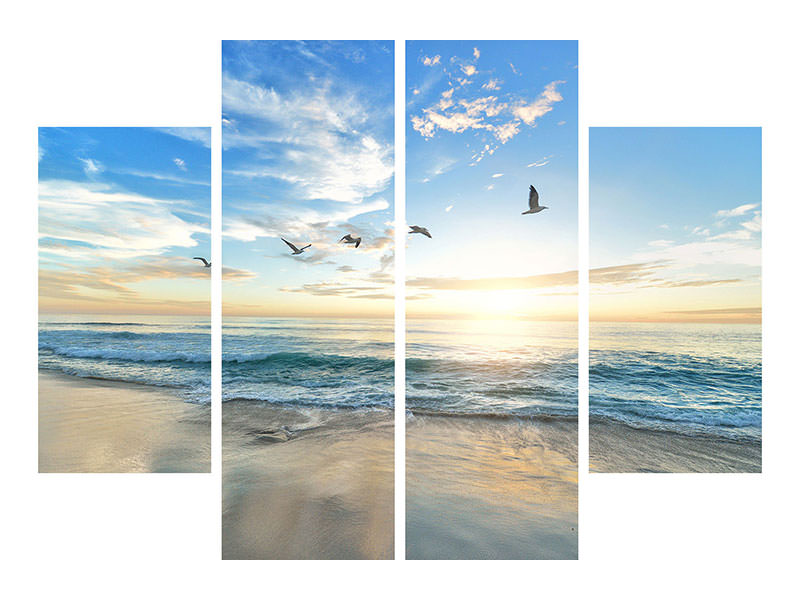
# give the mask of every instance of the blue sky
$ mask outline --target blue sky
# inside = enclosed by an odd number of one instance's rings
[[[344,42],[227,41],[222,43],[223,81],[223,239],[225,315],[338,315],[389,316],[393,312],[393,283],[394,55],[393,42]],[[292,257],[281,236],[299,246],[313,244],[304,254]],[[359,249],[337,242],[346,232],[363,239]]]
[[[46,312],[209,314],[209,271],[191,258],[197,255],[210,256],[210,128],[39,128],[39,309]]]
[[[577,41],[410,41],[406,48],[407,223],[428,227],[434,239],[413,235],[408,238],[407,253],[408,316],[502,317],[576,319],[577,245],[577,126],[578,86]],[[541,204],[550,207],[540,214],[523,216],[531,183],[538,189]]]
[[[597,319],[760,321],[761,301],[761,132],[759,128],[590,128],[590,263],[593,283],[592,314]]]

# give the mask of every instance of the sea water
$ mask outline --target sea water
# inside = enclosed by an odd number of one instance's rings
[[[621,423],[638,429],[666,431],[692,436],[709,435],[732,439],[761,441],[762,366],[760,325],[736,324],[592,323],[590,330],[590,414],[592,418]]]
[[[204,403],[210,402],[210,372],[211,356],[210,323],[208,317],[124,315],[40,315],[38,347],[39,368],[61,372],[73,376],[159,386],[172,388],[186,401]]]
[[[578,331],[576,322],[544,322],[517,320],[454,320],[410,320],[407,325],[406,366],[406,409],[412,414],[456,415],[460,416],[477,415],[489,417],[577,418],[578,396]]]

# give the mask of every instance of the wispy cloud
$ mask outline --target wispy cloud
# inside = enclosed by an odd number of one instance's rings
[[[186,162],[182,159],[177,157],[172,159],[174,163],[179,169],[183,171],[187,171]]]
[[[524,103],[517,105],[512,108],[512,113],[528,125],[534,125],[536,120],[552,110],[555,103],[564,100],[562,96],[557,90],[557,85],[565,83],[564,81],[555,81],[548,84],[538,98],[529,104]]]
[[[319,199],[356,204],[386,188],[393,174],[392,145],[380,141],[366,130],[368,110],[353,92],[335,92],[330,84],[325,82],[285,95],[275,90],[223,75],[223,110],[228,113],[238,113],[263,122],[263,127],[252,126],[247,134],[226,131],[224,137],[226,149],[234,146],[255,135],[262,143],[283,144],[283,151],[267,145],[251,165],[228,170],[227,174],[248,178],[269,178],[284,181],[297,189],[303,198],[313,200]]]
[[[548,155],[539,160],[534,162],[527,165],[527,167],[541,167],[545,166],[549,164],[552,157],[552,155]]]
[[[60,251],[63,255],[66,249],[73,248],[75,257],[86,258],[88,247],[95,258],[120,258],[162,254],[171,247],[192,247],[197,246],[196,233],[208,233],[208,227],[183,220],[175,214],[175,208],[180,207],[180,201],[160,200],[116,190],[107,184],[91,183],[85,184],[68,181],[48,180],[39,183],[39,236],[62,244]],[[48,246],[44,245],[40,251],[49,252]]]
[[[425,56],[422,60],[422,63],[426,66],[433,66],[439,64],[440,64],[440,60],[441,56],[440,55],[436,55],[432,57]]]
[[[729,278],[699,277],[687,278],[674,270],[676,266],[675,261],[666,260],[626,264],[590,269],[589,274],[591,285],[622,286],[632,286],[636,288],[682,288],[718,286],[741,283],[742,278]]]
[[[457,134],[469,131],[491,135],[482,149],[473,154],[472,160],[477,163],[488,154],[492,154],[497,147],[508,142],[518,134],[523,126],[535,127],[538,120],[553,109],[555,104],[564,100],[557,87],[565,82],[559,80],[548,83],[540,94],[531,101],[508,95],[502,98],[495,95],[481,96],[469,91],[468,84],[473,80],[460,77],[444,69],[448,87],[435,103],[410,116],[412,126],[422,137],[431,138],[441,131]],[[474,64],[452,57],[458,70],[469,78],[474,77],[479,73]],[[491,78],[481,85],[481,90],[495,91],[500,89],[499,80]],[[480,55],[479,51],[473,55],[476,61]]]
[[[758,204],[744,204],[739,206],[732,209],[726,210],[721,210],[717,211],[716,216],[719,218],[726,218],[742,216],[743,215],[758,208]]]
[[[192,142],[198,143],[205,147],[210,148],[211,146],[211,129],[207,127],[169,127],[165,128],[158,128],[158,131]]]
[[[577,271],[567,271],[558,273],[518,277],[495,277],[470,279],[454,277],[422,277],[412,278],[407,281],[406,286],[431,290],[499,290],[532,289],[577,285]]]
[[[82,163],[84,172],[88,176],[93,176],[98,174],[104,170],[103,166],[100,162],[90,158],[79,158],[78,160]]]

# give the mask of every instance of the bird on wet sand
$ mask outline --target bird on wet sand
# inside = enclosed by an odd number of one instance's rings
[[[208,262],[205,258],[201,257],[193,257],[193,260],[198,260],[202,261],[205,268],[210,268],[211,266],[211,262]]]
[[[529,199],[528,200],[530,209],[520,214],[534,214],[540,212],[548,207],[539,205],[539,195],[533,185],[530,185]]]
[[[433,238],[430,233],[425,227],[415,225],[411,225],[410,228],[409,234],[418,233],[424,235],[429,238]]]
[[[353,237],[348,233],[339,240],[340,244],[343,240],[347,244],[354,244],[357,249],[361,242],[361,237]]]
[[[297,255],[301,254],[308,248],[313,244],[309,244],[301,248],[296,247],[295,245],[288,241],[283,238],[279,238],[291,248],[293,255]]]

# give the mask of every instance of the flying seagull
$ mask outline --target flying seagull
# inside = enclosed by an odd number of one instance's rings
[[[339,243],[343,241],[347,244],[355,244],[355,248],[358,248],[361,242],[361,237],[354,238],[348,233],[339,240]]]
[[[419,233],[428,237],[428,238],[432,238],[432,237],[429,231],[424,227],[419,226],[415,225],[410,226],[411,230],[407,233],[411,234],[415,233]]]
[[[283,238],[280,238],[293,250],[292,254],[294,255],[298,255],[302,253],[308,248],[313,244],[309,244],[303,247],[298,249],[295,245],[288,241]]]
[[[529,202],[529,209],[521,214],[534,214],[540,212],[548,207],[539,205],[539,195],[533,185],[530,185]]]
[[[210,268],[211,266],[211,262],[208,262],[205,258],[201,257],[193,257],[194,260],[198,260],[202,261],[205,268]]]

